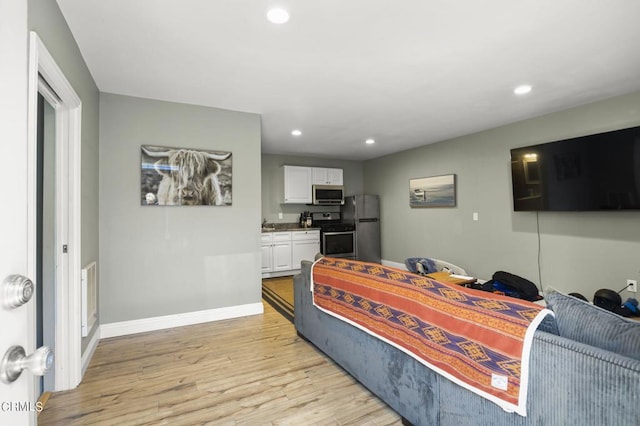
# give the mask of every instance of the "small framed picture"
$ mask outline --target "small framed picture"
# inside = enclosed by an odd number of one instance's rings
[[[455,174],[418,178],[409,179],[409,201],[411,207],[456,207],[456,183]]]

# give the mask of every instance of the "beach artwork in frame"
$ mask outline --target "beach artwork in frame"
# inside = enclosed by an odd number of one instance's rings
[[[409,179],[409,199],[411,207],[456,207],[456,201],[455,174],[418,178]]]

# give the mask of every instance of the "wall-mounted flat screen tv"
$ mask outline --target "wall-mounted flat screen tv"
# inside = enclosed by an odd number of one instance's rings
[[[514,211],[579,211],[624,210],[640,209],[640,126],[630,128],[513,149],[511,151],[511,164]]]

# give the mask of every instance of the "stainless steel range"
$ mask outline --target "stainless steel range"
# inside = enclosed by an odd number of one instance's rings
[[[327,256],[355,259],[356,251],[356,245],[355,228],[354,224],[341,222],[341,216],[340,212],[317,212],[312,214],[313,226],[320,228],[320,232],[321,246],[320,244],[321,253]]]

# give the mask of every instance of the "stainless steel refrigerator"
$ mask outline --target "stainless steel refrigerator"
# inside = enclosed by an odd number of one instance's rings
[[[358,260],[381,263],[381,251],[379,207],[379,197],[376,195],[366,195],[345,196],[345,202],[341,209],[342,217],[342,222],[351,223],[355,224],[356,242],[356,259]]]

